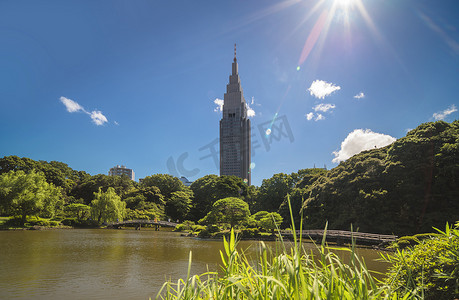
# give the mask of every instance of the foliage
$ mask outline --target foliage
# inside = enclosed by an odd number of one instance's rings
[[[252,216],[256,222],[258,222],[267,215],[270,213],[267,211],[259,211],[252,215]]]
[[[49,162],[43,161],[35,161],[29,158],[20,158],[16,156],[6,156],[0,159],[0,174],[6,173],[10,171],[16,171],[21,170],[28,173],[33,170],[43,173],[48,183],[51,183],[57,187],[61,187],[64,193],[66,193],[72,189],[76,183],[90,176],[90,175],[82,171],[76,171],[72,169],[65,163],[54,161]]]
[[[62,224],[68,226],[80,228],[95,228],[99,226],[99,224],[97,221],[93,220],[79,220],[75,218],[66,218],[61,221]]]
[[[319,168],[313,168],[309,169],[300,169],[297,173],[285,174],[284,173],[274,174],[270,179],[264,179],[261,186],[258,191],[256,203],[254,210],[256,211],[261,209],[273,212],[277,212],[286,220],[290,220],[290,215],[287,202],[287,195],[291,195],[291,203],[296,224],[299,224],[300,218],[299,213],[302,207],[304,195],[309,187],[317,180],[328,172],[327,170]]]
[[[90,206],[78,203],[72,203],[63,208],[65,212],[68,216],[76,218],[79,220],[85,219],[89,218],[90,214]]]
[[[260,237],[260,233],[258,228],[244,228],[246,229],[242,229],[239,234],[241,238],[248,238],[246,239],[256,238]]]
[[[191,207],[191,199],[192,193],[191,189],[186,191],[180,191],[172,192],[170,199],[167,203],[165,208],[166,214],[174,220],[183,220],[187,215]]]
[[[260,227],[268,231],[272,231],[274,234],[274,230],[279,227],[283,220],[282,216],[276,212],[272,212],[265,215],[258,221]]]
[[[154,220],[155,218],[160,219],[162,219],[163,215],[159,215],[156,210],[135,209],[132,209],[126,208],[126,213],[125,218],[129,220]]]
[[[46,219],[40,218],[36,216],[27,216],[25,222],[21,216],[14,216],[5,221],[2,227],[10,228],[21,227],[26,226],[24,227],[36,226],[51,227],[55,227],[59,226],[59,222],[55,221],[51,221]]]
[[[192,221],[187,220],[179,224],[175,227],[174,231],[192,231],[192,226],[193,226],[196,224]]]
[[[409,235],[430,231],[430,228],[442,226],[447,222],[454,222],[459,214],[459,140],[459,121],[448,123],[439,121],[432,123],[426,123],[411,131],[403,138],[386,147],[363,152],[352,157],[316,180],[303,194],[304,198],[303,210],[305,227],[315,229],[324,227],[327,220],[331,229],[348,230],[351,225],[363,232],[394,233],[398,235]]]
[[[267,211],[278,211],[278,210],[286,195],[290,193],[294,187],[295,183],[291,175],[280,173],[278,174],[274,174],[271,178],[263,180],[258,192],[256,210],[263,209]]]
[[[243,182],[241,178],[234,176],[227,176],[207,175],[198,179],[192,183],[190,187],[194,194],[194,198],[190,209],[189,218],[192,220],[196,221],[206,216],[212,209],[213,204],[218,200],[228,197],[235,197],[243,199],[252,199],[255,192],[254,188],[250,188]]]
[[[138,218],[145,218],[146,215],[150,215],[149,219],[153,219],[156,217],[161,219],[165,217],[165,204],[164,197],[160,191],[158,187],[153,186],[151,187],[146,187],[134,188],[124,195],[123,199],[126,203],[126,207],[128,208],[130,213],[135,215],[128,214],[128,219],[136,218],[136,210],[143,216]]]
[[[211,211],[207,215],[200,223],[226,223],[233,227],[238,223],[242,222],[247,219],[250,215],[248,204],[244,201],[238,198],[232,197],[221,199],[214,203]]]
[[[402,250],[398,249],[394,254],[389,254],[382,257],[392,265],[389,270],[386,282],[394,291],[412,290],[419,289],[424,295],[426,299],[454,299],[459,297],[459,232],[458,228],[455,229],[447,225],[444,232],[441,231],[437,234],[431,234],[430,237],[422,240],[417,244]]]
[[[274,254],[270,252],[263,242],[260,242],[259,260],[255,263],[238,250],[234,231],[231,232],[228,242],[225,237],[223,242],[224,250],[220,252],[222,260],[222,272],[208,272],[201,275],[191,275],[191,269],[192,253],[190,252],[188,272],[186,279],[180,279],[176,283],[166,282],[158,294],[156,299],[280,299],[421,299],[419,295],[410,291],[393,292],[385,286],[378,286],[376,281],[355,252],[351,249],[341,249],[350,252],[351,264],[346,264],[335,254],[327,249],[324,245],[318,247],[319,253],[317,258],[304,252],[301,246],[301,241],[296,241],[290,252],[285,249],[285,245],[281,245],[283,249],[280,254]]]
[[[24,224],[27,216],[38,215],[52,217],[55,212],[56,206],[60,200],[61,194],[60,189],[51,184],[47,183],[42,173],[37,173],[33,170],[28,173],[21,170],[17,171],[11,171],[0,175],[0,204],[4,211],[12,215],[21,215]]]
[[[129,177],[125,175],[121,176],[110,176],[102,174],[87,177],[73,188],[69,195],[73,196],[77,199],[84,199],[84,204],[89,205],[93,199],[93,195],[99,191],[99,189],[105,192],[110,188],[113,188],[117,195],[123,197],[135,188],[136,183],[129,178]]]
[[[101,222],[118,221],[116,220],[122,221],[125,215],[125,211],[126,203],[122,201],[120,197],[116,194],[114,188],[109,187],[106,192],[102,192],[101,187],[97,193],[94,193],[95,200],[91,201],[91,216],[93,220],[97,220],[97,222]]]
[[[154,175],[148,176],[143,179],[141,183],[141,187],[150,187],[154,186],[158,188],[163,196],[168,200],[172,195],[172,193],[184,190],[186,188],[180,179],[171,175],[167,174],[156,174]]]

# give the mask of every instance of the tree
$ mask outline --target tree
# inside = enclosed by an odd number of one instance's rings
[[[55,212],[56,205],[62,196],[60,190],[53,185],[46,182],[45,177],[42,173],[37,173],[33,170],[28,173],[21,170],[17,171],[12,171],[0,175],[0,203],[5,213],[21,215],[24,224],[28,215],[37,215],[52,216]]]
[[[102,174],[98,174],[93,176],[87,177],[81,182],[74,187],[70,193],[70,195],[75,197],[77,199],[81,198],[84,199],[85,204],[90,204],[93,199],[93,195],[98,192],[100,187],[102,191],[106,192],[110,186],[115,189],[116,194],[122,197],[129,192],[135,188],[136,183],[130,179],[127,175],[119,176],[110,176]]]
[[[82,220],[87,218],[91,215],[90,214],[91,207],[80,203],[73,203],[69,205],[67,205],[64,209],[64,210],[70,217],[74,217],[78,219],[78,220]]]
[[[191,206],[191,201],[192,191],[188,189],[188,192],[182,191],[173,192],[170,199],[166,205],[166,214],[174,220],[184,220],[188,213]]]
[[[280,173],[278,174],[274,174],[271,178],[263,180],[257,195],[257,202],[256,206],[257,210],[262,209],[269,211],[277,211],[284,200],[287,194],[291,193],[291,192],[295,185],[295,181],[293,180],[291,175]]]
[[[250,215],[249,207],[247,203],[241,199],[234,197],[226,197],[228,198],[221,199],[214,203],[211,210],[202,221],[202,223],[210,223],[214,222],[219,223],[228,223],[232,228],[239,222],[246,220]]]
[[[181,182],[179,178],[173,176],[168,174],[157,174],[148,176],[143,179],[141,185],[143,187],[149,187],[154,186],[158,187],[162,195],[166,197],[166,202],[168,198],[170,198],[173,192],[177,192],[185,189],[185,185]]]
[[[244,183],[242,179],[236,176],[227,176],[207,175],[193,182],[190,187],[194,194],[194,196],[191,209],[189,214],[191,219],[196,221],[203,217],[212,210],[212,206],[217,200],[229,197],[235,197],[243,199],[247,199],[253,196],[255,190],[250,188]]]
[[[114,188],[109,187],[106,192],[102,192],[101,187],[97,193],[94,193],[95,199],[91,203],[91,215],[93,219],[99,222],[105,222],[112,221],[123,220],[126,210],[126,203],[122,201],[120,197],[116,193]]]
[[[270,229],[274,234],[274,230],[280,226],[283,220],[282,216],[279,214],[275,212],[271,212],[271,213],[264,214],[264,215],[258,222],[259,226],[264,229],[269,231]]]
[[[328,220],[328,229],[350,230],[351,225],[360,231],[407,235],[430,231],[430,228],[443,226],[445,222],[455,222],[459,213],[459,156],[459,120],[450,124],[443,121],[425,123],[412,130],[404,137],[385,147],[362,152],[343,162],[315,181],[304,196],[303,211],[305,228],[323,228]]]

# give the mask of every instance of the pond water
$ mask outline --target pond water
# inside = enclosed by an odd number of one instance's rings
[[[0,299],[143,299],[154,298],[164,282],[170,279],[174,281],[186,277],[189,254],[192,250],[192,274],[201,274],[208,270],[216,271],[221,260],[219,250],[224,250],[222,241],[198,239],[183,237],[178,233],[167,231],[139,230],[77,229],[75,230],[12,231],[0,231]],[[388,266],[384,263],[375,261],[379,256],[377,251],[369,249],[359,249],[359,254],[363,256],[370,270],[384,272]],[[258,241],[241,241],[240,247],[247,250],[248,257],[256,257]],[[313,244],[305,243],[306,248],[315,248]],[[275,242],[268,242],[268,246],[275,247]]]

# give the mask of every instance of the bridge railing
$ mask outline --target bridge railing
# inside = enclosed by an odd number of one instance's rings
[[[179,223],[164,221],[140,219],[136,219],[134,220],[127,220],[116,222],[109,223],[106,225],[113,226],[118,226],[132,224],[146,224],[159,225],[171,227],[176,227]]]
[[[304,230],[302,231],[296,230],[296,235],[308,236],[313,237],[322,237],[325,231],[326,237],[333,238],[340,238],[351,239],[366,240],[389,241],[395,241],[398,237],[394,235],[377,234],[369,233],[356,232],[337,230]],[[292,230],[285,230],[280,232],[287,235],[293,234]]]

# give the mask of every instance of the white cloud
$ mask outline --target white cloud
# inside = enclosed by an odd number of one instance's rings
[[[250,117],[254,117],[256,114],[254,110],[247,104],[246,103],[247,111],[247,116]]]
[[[213,110],[216,112],[221,112],[223,109],[224,100],[217,98],[214,101],[214,103],[218,106]]]
[[[72,100],[65,97],[60,97],[60,101],[66,106],[67,111],[71,113],[81,111],[85,113],[90,116],[93,122],[97,125],[102,125],[107,122],[108,122],[107,118],[103,115],[101,111],[95,111],[89,112],[87,111],[75,101]],[[117,121],[113,122],[117,125],[118,125]]]
[[[68,112],[72,113],[74,112],[81,111],[85,112],[84,108],[74,101],[65,97],[60,97],[60,101],[65,105]]]
[[[313,107],[314,111],[315,111],[318,112],[316,111],[326,112],[331,109],[334,109],[336,106],[333,104],[321,104],[323,103],[319,104]]]
[[[348,134],[348,135],[341,144],[341,149],[332,153],[336,156],[331,162],[338,163],[347,159],[354,155],[359,153],[362,151],[386,146],[392,143],[396,140],[394,137],[380,133],[376,133],[368,129],[365,130],[361,129],[356,129]]]
[[[362,92],[360,92],[360,93],[354,96],[353,98],[360,99],[365,97],[365,94]]]
[[[107,118],[103,115],[101,111],[92,111],[90,114],[90,116],[92,120],[95,124],[99,126],[104,124],[104,123],[108,122]]]
[[[433,114],[433,118],[436,120],[442,120],[448,116],[449,115],[457,111],[457,107],[453,104],[448,108],[443,111],[436,113]]]
[[[315,98],[323,99],[331,94],[335,91],[339,90],[342,88],[339,86],[337,86],[332,83],[329,83],[322,80],[314,80],[308,90],[312,96],[317,97]]]
[[[312,120],[317,121],[324,120],[325,118],[322,114],[318,113],[319,114],[313,114],[315,113],[311,112],[305,115],[308,121]]]
[[[320,114],[317,114],[315,121],[318,121],[326,119],[325,118],[322,114],[318,113]]]

